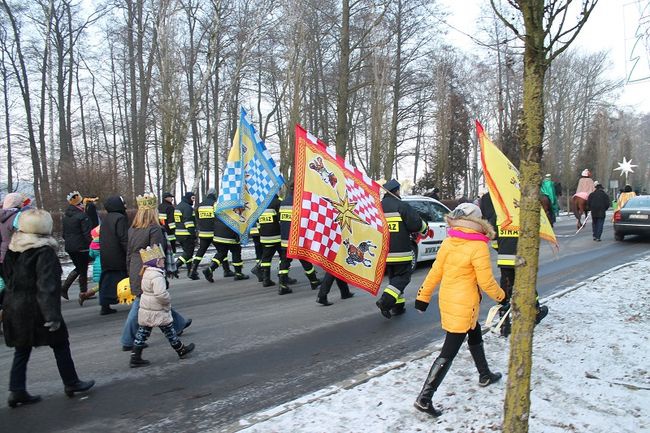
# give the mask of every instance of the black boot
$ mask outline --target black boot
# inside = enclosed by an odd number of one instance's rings
[[[535,320],[535,324],[538,324],[547,316],[548,312],[548,307],[546,306],[539,306],[537,310],[536,318]]]
[[[405,300],[401,294],[398,300],[401,302],[397,302],[391,309],[391,315],[394,316],[398,316],[403,314],[406,312],[405,305]]]
[[[395,306],[396,302],[395,297],[385,292],[383,292],[381,298],[376,302],[376,306],[380,309],[381,314],[386,318],[389,319],[392,317],[391,308]]]
[[[72,270],[68,275],[62,286],[61,291],[61,295],[64,299],[69,300],[68,291],[70,287],[79,275],[77,271],[76,270]]]
[[[195,259],[192,263],[191,267],[187,266],[190,268],[188,272],[188,277],[193,280],[199,280],[198,269],[199,264],[200,262],[196,260]]]
[[[221,265],[223,269],[223,274],[224,278],[233,277],[236,275],[230,268],[228,260],[224,260]]]
[[[319,295],[316,302],[324,306],[329,306],[333,305],[332,303],[328,301],[328,299],[326,295],[324,296]]]
[[[195,347],[194,343],[191,343],[187,345],[181,344],[182,345],[178,348],[174,348],[174,349],[177,353],[179,357],[179,358],[183,358],[188,354],[193,351]]]
[[[211,282],[212,284],[214,281],[213,275],[215,269],[216,270],[218,266],[215,262],[212,262],[209,267],[202,271],[203,274],[207,281]]]
[[[94,386],[95,382],[94,380],[84,381],[78,380],[77,382],[71,385],[66,385],[64,389],[65,394],[69,397],[73,397],[75,393],[80,392],[84,392],[88,390]]]
[[[249,279],[249,276],[242,273],[242,266],[240,265],[238,266],[234,266],[235,271],[235,275],[234,280],[245,280]]]
[[[129,366],[132,368],[142,367],[150,364],[151,363],[147,360],[142,359],[141,355],[143,350],[145,346],[134,346],[131,354]]]
[[[317,278],[316,270],[314,268],[311,273],[306,273],[306,277],[307,276],[311,286],[311,289],[314,290],[318,289],[321,282],[321,280]]]
[[[110,307],[110,305],[103,305],[101,306],[100,315],[107,315],[112,314],[117,312],[117,310]]]
[[[442,382],[450,367],[452,360],[438,357],[434,362],[426,379],[422,389],[413,406],[420,411],[427,413],[435,417],[441,416],[442,412],[436,409],[432,404],[432,396]]]
[[[259,264],[259,262],[258,261],[252,269],[251,268],[251,273],[257,277],[259,283],[263,281],[263,275],[262,270]]]
[[[32,396],[27,391],[23,390],[24,391],[11,391],[8,398],[8,404],[10,408],[15,408],[19,405],[33,404],[41,401],[40,395],[36,395]]]
[[[273,286],[276,284],[270,277],[270,267],[262,267],[262,273],[263,279],[262,283],[263,287],[268,287]]]
[[[287,284],[292,285],[297,283],[297,281],[296,279],[291,277],[287,275]]]
[[[280,275],[279,276],[279,288],[278,293],[279,295],[283,295],[292,293],[292,289],[288,287],[287,283],[287,279],[288,275],[286,274],[282,274]]]
[[[496,382],[502,377],[501,373],[492,373],[489,369],[487,361],[484,352],[483,343],[480,343],[476,345],[469,345],[469,349],[477,369],[479,373],[479,386],[484,387]]]

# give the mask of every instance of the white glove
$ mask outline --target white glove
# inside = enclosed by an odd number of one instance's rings
[[[58,330],[60,328],[61,322],[57,321],[48,321],[50,322],[45,322],[43,326],[49,329],[50,332],[54,332]]]

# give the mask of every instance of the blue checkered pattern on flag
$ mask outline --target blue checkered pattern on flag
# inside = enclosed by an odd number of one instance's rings
[[[215,209],[218,218],[240,235],[242,243],[247,243],[249,231],[272,199],[278,192],[284,181],[273,159],[258,135],[245,110],[242,107],[240,118],[228,159],[221,181],[219,195]]]

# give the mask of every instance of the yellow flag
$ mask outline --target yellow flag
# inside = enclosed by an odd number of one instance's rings
[[[517,169],[488,137],[480,123],[476,121],[477,132],[481,148],[481,162],[489,192],[492,199],[497,217],[497,224],[501,230],[520,230],[519,212],[521,195],[520,186],[520,175]],[[552,227],[544,211],[540,207],[540,237],[550,242],[557,247],[558,243]]]

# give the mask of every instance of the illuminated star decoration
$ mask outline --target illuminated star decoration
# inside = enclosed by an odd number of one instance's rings
[[[335,201],[329,198],[328,200],[336,210],[338,214],[335,219],[342,229],[346,228],[352,233],[351,221],[354,220],[364,224],[366,223],[354,212],[357,202],[350,201],[346,192],[344,198],[340,198],[340,195],[338,201]]]
[[[629,173],[633,173],[633,167],[637,167],[637,165],[633,165],[631,159],[626,161],[626,157],[623,157],[623,162],[618,162],[618,167],[613,170],[617,171],[615,170],[619,170],[621,171],[621,175],[625,175],[626,181],[627,184],[627,177]]]

